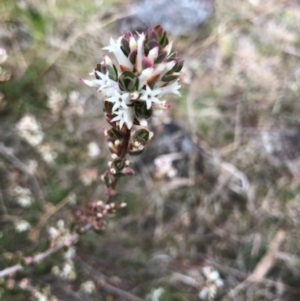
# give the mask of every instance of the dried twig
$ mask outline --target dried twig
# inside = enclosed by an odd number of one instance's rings
[[[244,280],[241,282],[228,293],[228,297],[233,298],[242,290],[246,287],[249,282],[256,283],[262,282],[267,284],[272,285],[278,284],[278,282],[270,279],[265,278],[268,272],[272,267],[277,257],[277,254],[282,243],[286,235],[284,230],[280,229],[277,232],[274,238],[271,242],[268,252],[262,258],[259,262],[254,270],[250,275],[248,274],[230,267],[227,267],[214,261],[201,256],[200,257],[220,270],[226,273],[231,273],[235,276]],[[297,288],[281,283],[284,287],[293,292],[300,294],[300,292]]]
[[[279,248],[285,237],[285,232],[281,228],[276,234],[274,238],[271,242],[270,247],[268,251],[257,264],[256,267],[252,273],[243,281],[230,291],[228,295],[231,298],[235,298],[233,297],[237,295],[237,293],[244,289],[249,282],[256,283],[262,282],[268,272],[272,267],[276,258],[277,253],[279,250]]]
[[[80,263],[84,270],[95,282],[99,289],[103,289],[103,290],[124,300],[131,301],[144,301],[144,300],[130,293],[109,284],[105,281],[103,275],[95,271],[92,267],[82,260],[80,258]]]
[[[24,258],[24,262],[26,266],[27,265],[37,264],[41,262],[50,256],[66,246],[70,246],[78,241],[79,235],[77,234],[72,234],[63,241],[55,246],[43,252],[39,253],[34,256],[29,256]],[[6,268],[1,271],[0,272],[0,278],[3,277],[11,275],[23,269],[23,265],[19,264],[14,265],[14,266]]]
[[[248,282],[248,278],[252,275],[237,269],[228,266],[215,260],[209,258],[205,255],[197,254],[197,258],[199,259],[199,258],[203,260],[207,263],[213,266],[220,271],[225,274],[229,274],[242,281],[234,288],[234,292],[230,291],[227,295],[232,298],[229,300],[232,300],[233,295],[235,296],[237,292],[244,288]],[[270,286],[279,285],[283,286],[286,290],[300,296],[300,290],[296,287],[291,286],[279,281],[273,280],[265,277],[261,279],[261,283],[263,283]]]
[[[285,232],[281,228],[276,234],[270,245],[270,247],[268,251],[262,258],[258,263],[256,267],[250,276],[249,276],[247,280],[253,282],[257,283],[261,281],[272,267],[277,256],[280,246],[283,241],[285,237]]]
[[[7,147],[2,143],[0,143],[0,154],[17,169],[19,170],[28,176],[30,182],[32,187],[33,193],[36,199],[41,202],[41,203],[45,201],[45,198],[43,190],[41,188],[37,179],[33,173],[29,171],[29,170],[24,163],[23,163],[16,157],[11,149]]]

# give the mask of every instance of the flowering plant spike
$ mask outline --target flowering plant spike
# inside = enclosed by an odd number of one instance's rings
[[[172,52],[172,45],[169,41],[166,32],[159,24],[144,33],[127,33],[115,40],[111,37],[110,45],[102,49],[113,52],[117,63],[113,63],[109,56],[104,55],[103,60],[91,73],[95,78],[91,80],[84,79],[83,81],[86,85],[96,88],[104,97],[104,110],[106,119],[112,128],[104,131],[109,149],[112,154],[112,161],[108,162],[109,168],[102,177],[106,187],[106,193],[108,197],[106,204],[110,204],[110,209],[104,210],[96,205],[99,210],[97,218],[101,219],[107,213],[116,209],[113,199],[116,194],[115,188],[118,177],[135,174],[129,167],[129,161],[125,159],[127,154],[138,155],[142,153],[146,145],[153,135],[147,128],[147,121],[152,115],[155,110],[162,110],[170,107],[162,98],[169,93],[179,95],[179,80],[180,72],[183,66],[183,60],[177,57],[176,52]]]
[[[113,64],[109,57],[106,54],[103,61],[97,65],[95,69],[92,73],[96,78],[92,80],[83,80],[83,82],[89,86],[94,87],[103,94],[105,103],[105,110],[109,123],[120,130],[125,126],[130,129],[135,125],[147,126],[146,120],[152,115],[153,110],[162,109],[167,107],[165,103],[161,98],[165,95],[171,93],[179,95],[179,87],[178,80],[183,63],[172,50],[172,43],[169,43],[166,33],[159,24],[155,27],[150,29],[146,33],[134,34],[129,32],[115,40],[111,37],[109,46],[102,48],[107,51],[113,52],[117,61],[117,65]]]

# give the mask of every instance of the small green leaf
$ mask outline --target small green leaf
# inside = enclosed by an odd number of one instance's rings
[[[145,102],[136,101],[135,104],[135,112],[137,117],[143,119],[147,119],[151,117],[153,112],[151,107],[149,110],[148,110]]]

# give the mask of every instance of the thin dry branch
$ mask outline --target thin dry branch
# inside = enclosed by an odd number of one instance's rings
[[[130,293],[109,284],[105,281],[103,275],[97,272],[88,264],[82,260],[80,258],[80,263],[82,267],[86,274],[90,274],[89,275],[95,282],[99,289],[102,289],[108,293],[116,296],[122,299],[122,300],[133,301],[146,301]]]
[[[248,283],[254,283],[256,284],[261,282],[270,285],[276,285],[280,281],[276,281],[266,278],[265,278],[270,269],[273,267],[274,263],[278,256],[277,255],[279,251],[281,245],[286,235],[285,230],[279,229],[270,244],[269,250],[262,258],[258,263],[255,269],[250,275],[248,274],[230,267],[225,266],[213,260],[211,260],[201,256],[199,257],[206,261],[225,273],[232,273],[235,277],[243,279],[237,286],[230,290],[230,292],[226,295],[230,298],[234,298],[239,292],[247,287]],[[285,284],[284,283],[280,283],[282,285],[288,290],[297,294],[300,294],[299,289]]]
[[[232,294],[232,289],[227,295],[230,297],[239,291],[244,288],[245,288],[249,277],[252,275],[240,270],[233,268],[215,260],[209,258],[205,255],[199,254],[197,256],[198,260],[199,258],[203,260],[207,263],[213,266],[220,271],[225,274],[229,274],[242,281],[233,289],[235,290]],[[273,280],[265,277],[261,279],[261,283],[263,283],[266,285],[272,286],[279,285],[283,286],[286,290],[297,295],[300,295],[300,290],[296,287],[291,286],[279,281],[280,280]],[[238,288],[237,290],[235,289]]]
[[[257,283],[261,281],[272,267],[276,259],[280,246],[284,239],[286,235],[284,230],[280,229],[276,234],[270,245],[270,247],[268,251],[262,258],[259,262],[254,270],[247,280],[253,282]]]
[[[230,291],[228,295],[230,298],[234,298],[238,293],[246,287],[247,283],[259,283],[265,280],[266,279],[264,279],[268,272],[273,266],[276,259],[276,256],[283,241],[285,237],[285,231],[281,229],[280,228],[271,242],[271,243],[268,251],[257,264],[253,272],[243,281]]]
[[[72,234],[63,241],[55,246],[45,251],[32,256],[25,257],[24,260],[25,265],[30,265],[37,264],[41,262],[64,247],[69,246],[77,242],[80,235],[76,234]],[[0,278],[7,276],[9,276],[23,269],[23,265],[19,264],[14,265],[14,266],[6,268],[1,271],[0,272]]]
[[[28,176],[29,180],[31,184],[33,193],[36,199],[42,203],[46,200],[45,199],[44,193],[40,186],[38,181],[34,174],[30,172],[26,165],[23,163],[16,157],[11,149],[7,147],[2,143],[0,143],[0,154],[17,169]]]

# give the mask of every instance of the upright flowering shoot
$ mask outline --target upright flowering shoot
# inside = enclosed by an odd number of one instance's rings
[[[124,160],[127,153],[134,155],[140,154],[143,150],[148,140],[152,137],[152,133],[147,130],[147,119],[151,117],[154,110],[161,110],[170,106],[161,98],[168,94],[173,94],[180,95],[179,90],[180,86],[178,82],[180,74],[184,61],[177,57],[176,52],[172,52],[172,45],[169,41],[166,32],[160,25],[150,29],[145,33],[134,33],[129,32],[115,40],[111,37],[109,46],[103,48],[115,55],[116,64],[106,55],[101,63],[97,65],[91,75],[95,75],[95,79],[82,81],[90,87],[95,87],[104,97],[104,110],[106,118],[112,129],[105,131],[109,147],[113,155],[113,160]],[[128,168],[124,161],[122,164],[110,164],[111,168],[110,172],[115,176],[128,174]]]

